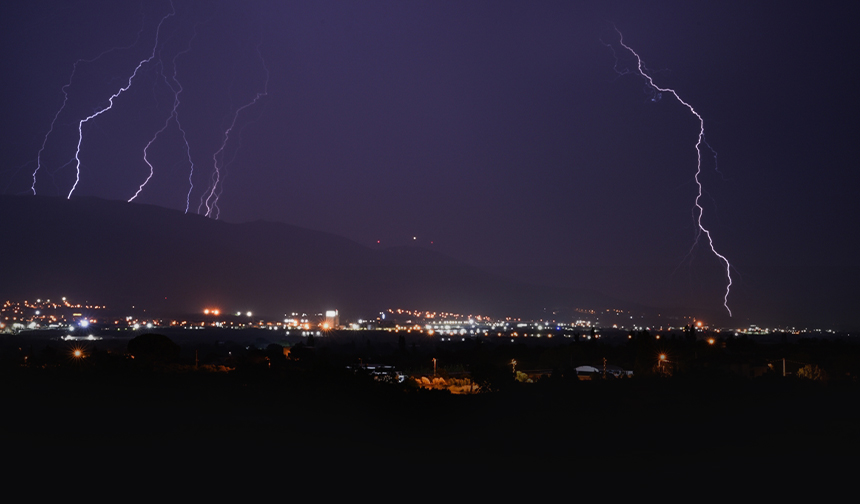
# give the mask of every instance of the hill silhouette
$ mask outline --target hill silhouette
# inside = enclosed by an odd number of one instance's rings
[[[427,309],[477,314],[538,317],[548,311],[622,306],[618,302],[596,292],[535,286],[500,277],[435,252],[417,247],[372,249],[334,235],[274,222],[228,223],[154,206],[88,198],[65,199],[33,196],[1,196],[0,201],[0,228],[6,238],[0,263],[0,297],[14,299],[64,295],[109,305],[114,309],[142,308],[160,313],[194,313],[209,305],[229,310],[253,310],[261,315],[280,316],[290,310],[319,311],[336,307],[345,316],[371,315],[385,308]]]

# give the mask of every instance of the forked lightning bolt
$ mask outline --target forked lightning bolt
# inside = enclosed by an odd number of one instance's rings
[[[58,118],[65,108],[69,98],[68,89],[72,84],[79,65],[83,63],[92,63],[98,60],[107,54],[117,50],[127,49],[136,45],[143,30],[143,26],[141,26],[134,43],[128,46],[118,47],[114,47],[106,50],[92,59],[79,59],[74,64],[68,81],[61,89],[64,96],[62,104],[55,114],[51,122],[49,129],[44,138],[41,146],[37,154],[36,167],[32,175],[33,181],[31,188],[33,195],[36,195],[36,181],[37,175],[41,167],[41,157],[46,147],[49,138],[54,128]]]
[[[695,181],[698,188],[698,192],[694,202],[698,230],[694,246],[698,243],[699,239],[703,233],[707,237],[710,250],[725,265],[727,284],[724,299],[724,306],[731,317],[732,313],[728,305],[728,298],[732,285],[731,266],[727,258],[716,250],[710,231],[703,225],[702,218],[704,210],[700,203],[703,193],[703,187],[699,177],[701,173],[702,158],[701,145],[705,144],[704,121],[701,115],[688,103],[681,98],[676,91],[670,88],[662,88],[656,85],[644,65],[640,56],[630,47],[624,43],[622,33],[614,26],[619,38],[619,44],[637,59],[637,73],[647,81],[649,86],[654,92],[652,101],[658,101],[662,93],[670,93],[698,119],[700,128],[695,146],[697,154],[697,166],[695,176]],[[628,73],[626,69],[622,72],[617,69],[617,56],[615,71],[622,75]],[[609,45],[614,55],[614,49]]]
[[[186,198],[186,204],[185,213],[188,213],[190,205],[190,197],[193,190],[193,184],[194,164],[191,155],[191,150],[187,138],[186,132],[179,120],[178,111],[174,108],[175,115],[174,115],[177,126],[182,135],[183,141],[186,147],[186,155],[190,166],[189,179],[189,189]],[[172,79],[178,88],[176,91],[176,97],[178,102],[179,96],[183,92],[183,88],[177,78],[177,70],[176,61],[179,56],[191,50],[191,43],[196,37],[197,33],[195,28],[195,32],[190,41],[188,48],[184,51],[177,54],[173,60],[173,66],[174,70]],[[170,86],[172,90],[174,88]]]
[[[128,200],[130,202],[137,199],[155,176],[156,168],[149,152],[175,121],[185,147],[185,157],[190,166],[185,211],[191,210],[190,200],[195,190],[194,178],[198,169],[193,160],[188,136],[180,120],[181,100],[184,90],[178,76],[177,60],[190,51],[197,34],[197,24],[185,50],[175,53],[172,59],[173,67],[172,75],[160,57],[166,46],[168,18],[182,18],[177,12],[175,4],[170,0],[171,11],[163,16],[158,23],[151,52],[147,57],[141,59],[128,77],[123,79],[120,87],[108,97],[107,104],[101,103],[87,115],[78,121],[76,147],[68,162],[49,173],[56,188],[56,182],[53,175],[70,165],[75,165],[75,177],[66,197],[71,198],[82,179],[82,149],[85,125],[113,108],[118,98],[129,90],[146,68],[158,64],[160,69],[159,84],[162,80],[173,94],[173,103],[161,126],[153,133],[142,152],[143,161],[150,168],[148,173]],[[227,169],[235,159],[240,148],[242,130],[249,124],[240,120],[240,116],[268,94],[269,72],[258,43],[256,48],[265,76],[263,90],[256,93],[253,98],[229,113],[223,120],[227,126],[222,132],[222,141],[212,156],[214,166],[209,182],[202,194],[197,212],[213,219],[219,219],[220,210],[218,203],[223,191]],[[62,86],[63,100],[53,117],[36,156],[30,191],[35,195],[37,191],[37,181],[42,175],[45,153],[50,144],[50,140],[70,103],[70,89],[77,78],[83,64],[95,62],[110,52],[136,46],[144,29],[143,23],[132,46],[111,48],[91,59],[79,59],[74,63],[67,83]],[[57,192],[65,194],[65,189],[57,188]]]
[[[257,93],[253,99],[237,109],[234,113],[229,127],[225,130],[222,143],[220,147],[212,156],[214,167],[211,184],[201,199],[201,204],[197,209],[199,214],[205,206],[205,216],[217,219],[219,215],[218,202],[222,189],[219,184],[222,183],[224,175],[221,171],[225,168],[224,157],[224,152],[231,135],[236,125],[237,120],[241,112],[257,103],[263,97],[267,95],[269,76],[269,72],[258,46],[257,51],[263,66],[266,75],[264,83],[263,90]]]
[[[140,61],[129,78],[127,84],[110,97],[108,106],[101,109],[80,121],[78,129],[79,137],[75,154],[76,166],[76,175],[74,184],[68,194],[67,199],[70,199],[80,180],[80,152],[83,135],[83,125],[89,121],[109,110],[113,107],[115,99],[130,88],[135,77],[142,66],[151,61],[155,57],[159,42],[159,37],[161,28],[164,21],[176,14],[171,2],[171,12],[164,16],[159,23],[156,31],[155,42],[150,56]]]
[[[171,112],[160,129],[156,131],[153,136],[144,148],[143,155],[144,162],[150,167],[150,173],[135,193],[127,202],[133,201],[141,192],[154,174],[154,168],[147,157],[148,149],[156,140],[161,133],[170,125],[171,121],[175,122],[185,144],[186,156],[190,165],[189,183],[191,184],[186,202],[186,208],[185,213],[188,212],[189,203],[188,199],[193,188],[193,183],[191,179],[193,175],[194,166],[186,133],[179,119],[178,110],[180,103],[180,96],[184,89],[183,88],[177,77],[177,59],[182,55],[190,51],[191,43],[189,40],[188,48],[176,54],[172,60],[173,68],[173,74],[169,81],[165,73],[162,65],[161,75],[165,83],[173,93],[174,97],[173,106]]]

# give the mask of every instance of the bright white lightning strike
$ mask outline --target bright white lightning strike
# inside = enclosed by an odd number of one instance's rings
[[[647,81],[649,86],[657,92],[651,101],[658,101],[661,93],[670,93],[694,115],[699,121],[700,128],[697,141],[695,145],[697,156],[697,167],[694,179],[699,189],[693,205],[698,212],[696,217],[699,230],[693,246],[698,243],[699,237],[703,234],[707,237],[710,249],[715,256],[725,265],[727,281],[726,291],[724,297],[724,306],[731,317],[732,313],[728,305],[728,298],[732,284],[731,266],[727,258],[716,250],[710,231],[702,223],[703,208],[700,203],[703,192],[703,187],[699,177],[701,173],[701,147],[704,142],[704,121],[701,115],[688,103],[679,96],[676,91],[670,88],[662,88],[656,85],[644,66],[641,57],[630,47],[624,43],[622,33],[614,27],[619,36],[619,44],[632,54],[637,59],[637,72]],[[620,74],[627,73],[619,71],[616,67],[616,71]]]
[[[175,85],[171,84],[164,72],[162,67],[161,75],[165,83],[173,93],[174,97],[173,106],[170,114],[165,121],[161,129],[157,130],[145,147],[143,153],[144,162],[150,167],[150,173],[135,193],[127,202],[133,201],[141,192],[154,174],[154,168],[147,157],[148,149],[156,140],[161,133],[170,125],[171,121],[175,122],[184,142],[188,161],[191,167],[191,172],[189,176],[189,182],[190,186],[186,203],[186,208],[185,213],[188,213],[188,199],[193,188],[192,178],[194,169],[194,165],[191,155],[186,133],[179,120],[178,109],[180,105],[180,96],[184,89],[179,81],[177,77],[177,67],[176,62],[178,57],[190,51],[190,47],[191,41],[187,49],[176,54],[173,59],[173,73],[171,79]],[[196,31],[192,40],[196,35]]]
[[[130,46],[116,47],[108,49],[92,59],[79,59],[74,64],[68,81],[61,89],[64,96],[62,103],[60,107],[55,114],[38,152],[36,162],[37,166],[32,175],[33,181],[31,188],[33,195],[36,195],[36,183],[37,175],[41,167],[41,157],[46,147],[49,138],[53,131],[58,118],[65,108],[69,98],[68,89],[72,84],[79,65],[82,63],[92,63],[98,60],[107,54],[120,49],[127,49],[136,45],[143,30],[143,25],[138,32],[135,40]],[[62,168],[71,163],[71,160],[61,167]]]
[[[83,136],[83,124],[109,110],[113,107],[115,99],[130,88],[133,80],[142,66],[150,61],[155,57],[158,46],[160,30],[165,20],[175,15],[175,11],[171,2],[172,11],[163,17],[159,23],[156,31],[155,42],[150,56],[140,61],[125,86],[121,88],[109,98],[109,105],[106,107],[81,120],[78,127],[79,137],[75,154],[76,166],[76,175],[74,184],[68,194],[67,199],[70,199],[80,180],[80,167],[81,163],[79,155]]]
[[[71,198],[82,179],[83,160],[82,151],[85,124],[115,107],[121,95],[126,94],[146,69],[158,64],[160,68],[159,80],[163,80],[173,96],[172,105],[163,121],[143,148],[142,157],[149,170],[136,189],[130,195],[129,202],[136,200],[156,175],[157,163],[153,160],[151,151],[157,142],[165,135],[175,122],[185,149],[184,157],[190,166],[186,199],[185,214],[192,210],[190,201],[195,190],[195,177],[199,171],[192,157],[188,135],[180,120],[180,111],[184,88],[178,77],[177,60],[191,50],[191,45],[197,35],[197,24],[185,50],[174,54],[172,75],[161,60],[161,53],[170,39],[166,34],[170,23],[169,18],[181,19],[174,3],[170,0],[171,11],[158,20],[151,53],[139,61],[134,69],[107,98],[107,104],[102,103],[85,114],[74,119],[78,124],[78,137],[74,151],[66,163],[48,173],[58,192],[67,194],[67,199]],[[231,111],[223,119],[227,129],[222,131],[221,142],[212,157],[214,166],[208,185],[203,192],[197,212],[217,220],[220,214],[219,199],[223,192],[227,169],[235,160],[240,148],[242,131],[250,122],[241,120],[240,116],[245,114],[245,109],[251,108],[268,94],[269,71],[258,44],[256,49],[265,75],[263,90],[255,93],[253,97]],[[132,46],[110,48],[91,59],[80,59],[75,62],[67,81],[61,88],[63,98],[58,110],[54,114],[34,160],[35,168],[32,173],[30,191],[35,195],[37,191],[37,182],[44,176],[45,154],[51,145],[51,136],[56,134],[71,101],[73,94],[70,90],[81,72],[82,64],[95,62],[111,52],[136,46],[144,29],[144,21]],[[73,164],[76,172],[69,190],[58,188],[54,175]]]

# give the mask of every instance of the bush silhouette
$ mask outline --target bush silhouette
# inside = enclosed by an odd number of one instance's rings
[[[140,359],[146,362],[159,363],[166,363],[178,360],[180,352],[180,346],[164,335],[150,333],[138,336],[129,341],[128,346],[128,352],[136,359]]]

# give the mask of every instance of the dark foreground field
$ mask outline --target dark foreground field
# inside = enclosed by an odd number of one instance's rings
[[[71,468],[139,470],[154,467],[190,472],[351,471],[366,473],[439,471],[440,475],[551,473],[602,470],[697,468],[711,470],[719,467],[824,464],[854,461],[859,450],[860,388],[854,383],[820,383],[789,378],[765,377],[753,380],[727,377],[659,378],[585,382],[548,379],[536,384],[520,384],[504,392],[459,396],[440,391],[406,389],[339,372],[308,371],[296,376],[280,373],[125,372],[112,374],[92,369],[6,369],[0,381],[0,399],[3,411],[0,429],[4,451],[34,470]]]

